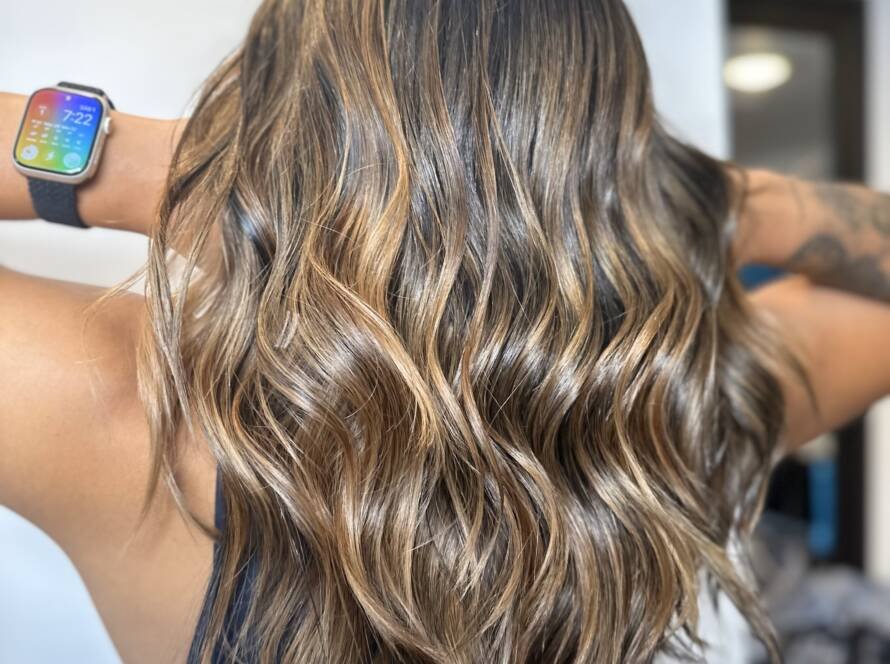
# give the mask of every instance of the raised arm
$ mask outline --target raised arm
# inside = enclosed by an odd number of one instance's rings
[[[857,184],[813,182],[765,170],[747,171],[747,183],[740,216],[736,252],[739,265],[758,263],[805,275],[814,283],[890,303],[890,196]]]
[[[183,123],[176,120],[160,120],[112,111],[112,132],[107,141],[98,171],[93,178],[78,187],[78,212],[87,225],[114,228],[148,234],[154,222],[176,139]],[[14,169],[10,151],[27,101],[26,95],[0,93],[0,142],[6,154],[0,159],[0,219],[33,219],[36,215],[30,200],[26,179]]]
[[[785,341],[799,356],[810,376],[820,411],[814,410],[804,388],[791,371],[779,375],[787,405],[783,437],[783,451],[789,452],[819,435],[836,429],[866,411],[871,404],[890,393],[890,355],[885,351],[886,341],[890,336],[890,306],[873,299],[814,284],[804,275],[789,275],[754,290],[748,296],[758,314],[770,318]]]
[[[865,411],[873,402],[890,393],[890,356],[884,350],[890,336],[890,227],[890,197],[857,184],[813,182],[764,170],[733,172],[735,183],[744,191],[734,249],[735,265],[760,264],[776,267],[795,274],[753,291],[749,297],[757,309],[774,320],[790,345],[799,354],[811,378],[821,412],[814,411],[801,385],[791,374],[780,376],[787,404],[784,444],[787,452],[819,435],[835,429]]]

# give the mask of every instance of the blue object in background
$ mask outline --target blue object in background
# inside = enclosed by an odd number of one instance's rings
[[[835,552],[837,541],[837,464],[833,458],[813,460],[807,466],[810,487],[809,496],[810,512],[809,547],[811,554],[817,558],[828,558]]]
[[[759,265],[749,265],[739,270],[738,275],[741,281],[747,290],[750,290],[763,285],[785,274],[784,271],[771,267]]]

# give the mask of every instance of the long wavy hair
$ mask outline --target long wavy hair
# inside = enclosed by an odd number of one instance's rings
[[[204,84],[177,147],[147,264],[146,297],[149,314],[139,360],[140,389],[150,424],[153,464],[146,506],[163,480],[188,516],[219,540],[219,578],[200,661],[221,641],[227,661],[468,664],[649,662],[661,651],[690,656],[704,643],[698,629],[699,591],[723,589],[778,660],[778,645],[749,577],[731,553],[736,535],[744,543],[762,508],[767,478],[779,448],[784,407],[777,371],[795,359],[746,300],[730,259],[740,196],[726,165],[672,137],[655,114],[647,62],[631,17],[621,0],[268,0],[258,8],[245,39]],[[228,518],[223,533],[198,521],[185,505],[176,479],[177,435],[184,428],[205,441],[217,461]],[[257,565],[244,625],[235,638],[225,640],[225,612],[248,559]]]

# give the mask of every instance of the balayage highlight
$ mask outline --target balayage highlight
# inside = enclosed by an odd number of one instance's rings
[[[774,371],[790,359],[746,301],[729,261],[737,201],[725,166],[671,137],[654,114],[647,62],[631,18],[620,0],[362,0],[265,0],[241,46],[208,80],[179,142],[147,269],[149,317],[139,374],[154,448],[151,493],[161,478],[181,501],[176,478],[177,434],[186,426],[207,442],[221,469],[228,516],[203,663],[221,632],[235,577],[251,555],[259,565],[246,627],[229,656],[261,662],[378,663],[648,662],[660,651],[682,651],[677,634],[697,642],[699,573],[730,596],[778,659],[774,635],[748,581],[727,553],[731,539],[754,528],[777,447],[785,404]],[[173,248],[188,259],[180,276],[171,274]]]

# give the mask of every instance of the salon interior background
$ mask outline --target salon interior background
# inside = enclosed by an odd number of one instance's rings
[[[238,42],[257,3],[253,0],[156,0],[152,3],[123,3],[110,0],[83,0],[77,3],[52,0],[42,1],[38,31],[31,5],[4,0],[0,28],[0,89],[22,93],[59,80],[81,80],[108,89],[120,108],[138,114],[173,118],[186,112],[191,95],[213,66]],[[72,566],[57,547],[36,529],[0,507],[0,661],[25,663],[73,662],[112,663],[119,661]],[[728,9],[723,0],[627,0],[642,32],[654,74],[657,103],[662,113],[680,132],[715,155],[733,154],[729,95],[722,76],[729,47]],[[108,285],[128,275],[143,261],[146,249],[144,238],[95,228],[87,233],[40,223],[0,223],[0,263],[29,272]],[[890,42],[879,38],[890,34],[890,0],[863,0],[866,6],[866,175],[871,185],[890,191]],[[872,578],[890,579],[890,399],[872,409],[866,418],[865,533],[865,568]]]

